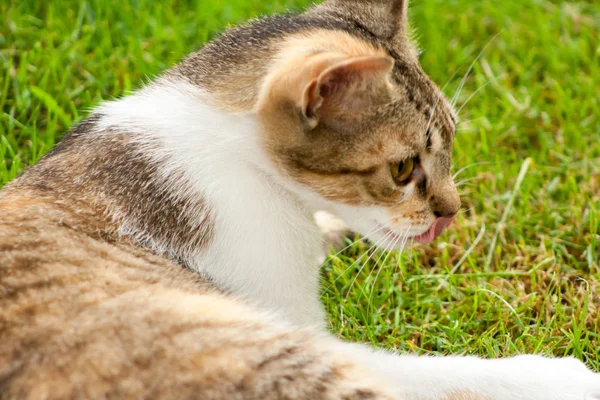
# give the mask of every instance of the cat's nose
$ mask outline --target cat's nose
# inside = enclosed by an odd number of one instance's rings
[[[451,217],[457,214],[460,208],[461,203],[457,194],[456,197],[452,196],[451,198],[443,199],[433,199],[432,209],[435,216],[439,218],[442,217]]]
[[[446,217],[453,217],[457,215],[458,210],[454,211],[451,211],[445,210],[441,212],[436,210],[435,209],[434,214],[437,218]]]
[[[445,184],[441,191],[441,194],[435,195],[431,198],[431,202],[430,204],[433,212],[436,217],[450,217],[455,215],[459,211],[461,203],[458,193],[454,184]]]

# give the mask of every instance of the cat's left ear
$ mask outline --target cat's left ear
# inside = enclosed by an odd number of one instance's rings
[[[408,4],[409,0],[395,0],[392,9],[393,15],[395,15],[398,26],[398,31],[405,31],[408,24]]]
[[[321,5],[325,8],[333,9],[338,13],[346,14],[353,19],[359,22],[380,38],[393,41],[396,38],[404,38],[407,31],[408,18],[407,17],[409,0],[327,0]]]
[[[305,87],[302,94],[301,104],[305,125],[308,129],[314,129],[321,121],[334,120],[346,115],[350,115],[361,112],[378,103],[385,102],[389,94],[388,89],[388,76],[394,65],[394,61],[391,57],[383,56],[366,56],[347,59],[333,63],[327,67],[314,79],[309,82]]]

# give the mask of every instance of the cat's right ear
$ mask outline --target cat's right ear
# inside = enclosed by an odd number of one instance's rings
[[[302,98],[300,102],[305,126],[308,130],[313,129],[322,122],[332,122],[345,115],[351,115],[359,113],[372,106],[383,101],[388,95],[388,76],[394,65],[394,60],[387,56],[365,56],[333,61],[320,72],[317,77],[308,82],[302,92]]]

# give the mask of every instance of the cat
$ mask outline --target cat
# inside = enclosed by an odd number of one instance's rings
[[[103,103],[43,158],[0,191],[0,399],[133,398],[270,399],[473,399],[581,400],[600,397],[600,377],[574,358],[554,359],[528,355],[494,361],[470,357],[422,357],[397,354],[339,340],[326,331],[326,317],[318,297],[322,235],[312,216],[319,209],[340,217],[353,230],[389,249],[406,240],[429,243],[451,224],[461,204],[449,171],[456,116],[450,104],[419,66],[416,51],[408,38],[406,0],[328,0],[301,13],[260,19],[228,31],[129,97]]]

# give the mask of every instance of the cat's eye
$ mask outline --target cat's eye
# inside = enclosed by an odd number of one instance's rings
[[[403,183],[407,181],[411,176],[414,170],[415,166],[415,159],[411,158],[398,163],[391,164],[391,174],[395,181],[399,183]]]

